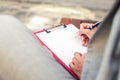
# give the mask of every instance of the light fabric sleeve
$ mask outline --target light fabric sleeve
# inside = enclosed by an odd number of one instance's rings
[[[0,18],[0,80],[75,80],[59,63],[55,60],[47,49],[40,45],[40,44],[35,38],[32,31],[28,30],[20,21],[13,17],[5,15],[1,15]]]

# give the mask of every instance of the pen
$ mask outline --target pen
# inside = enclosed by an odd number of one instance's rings
[[[102,21],[102,20],[98,22],[86,29],[90,29],[90,30],[98,26]]]

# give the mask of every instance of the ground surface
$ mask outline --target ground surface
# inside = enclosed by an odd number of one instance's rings
[[[97,0],[89,0],[89,2],[84,0],[75,1],[73,4],[73,2],[71,2],[75,0],[69,0],[69,4],[64,4],[67,3],[67,0],[62,0],[59,5],[56,4],[58,4],[60,0],[56,0],[51,2],[47,3],[43,2],[44,3],[32,3],[24,2],[8,1],[2,0],[4,1],[0,1],[0,14],[3,14],[12,15],[19,19],[30,29],[34,31],[35,31],[44,27],[47,27],[59,24],[59,22],[62,17],[66,17],[80,19],[97,20],[99,21],[100,20],[104,18],[109,11],[110,7],[110,6],[112,3],[112,2],[101,0],[101,3],[97,2],[100,0],[95,1]],[[50,0],[46,0],[48,1]]]

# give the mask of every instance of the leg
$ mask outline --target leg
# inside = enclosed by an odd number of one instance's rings
[[[6,80],[74,80],[74,78],[58,63],[50,54],[45,48],[40,45],[40,44],[35,38],[32,32],[27,29],[23,24],[14,18],[10,16],[0,16],[0,71],[1,79]]]

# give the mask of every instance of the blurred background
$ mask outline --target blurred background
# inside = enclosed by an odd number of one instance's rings
[[[114,0],[0,0],[0,15],[10,15],[14,16],[23,22],[25,26],[32,30],[32,31],[36,31],[44,27],[48,27],[56,25],[58,25],[62,17],[72,18],[79,19],[93,20],[98,21],[104,19],[104,18],[108,13],[112,6],[114,2]]]

